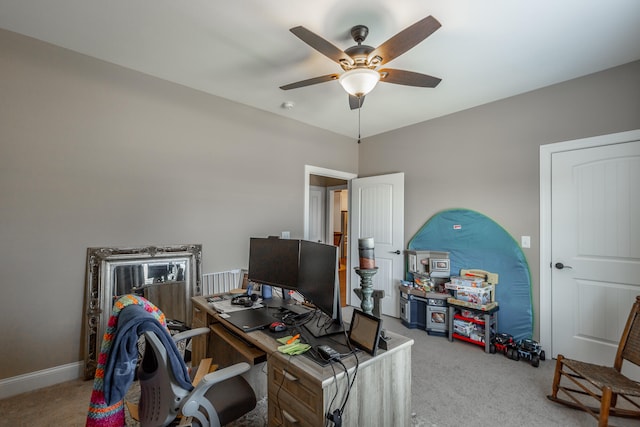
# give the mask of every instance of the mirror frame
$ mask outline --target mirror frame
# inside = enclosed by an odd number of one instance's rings
[[[192,310],[191,297],[201,295],[201,270],[202,244],[184,244],[182,245],[131,247],[127,248],[109,247],[92,247],[87,249],[85,309],[86,320],[85,325],[85,358],[84,369],[85,379],[90,379],[94,377],[103,336],[112,310],[113,301],[113,278],[111,272],[114,267],[119,264],[130,264],[135,262],[185,260],[188,267],[185,273],[185,291],[186,311],[188,318],[187,326],[190,326]]]

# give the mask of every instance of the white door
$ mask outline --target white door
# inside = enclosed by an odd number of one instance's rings
[[[342,194],[348,193],[347,189],[348,187],[346,181],[344,185],[332,186],[326,188],[326,211],[327,215],[326,238],[326,243],[334,244],[334,232],[343,232],[341,225],[341,217],[342,211],[348,211],[348,198],[342,203]],[[343,256],[339,249],[339,257]]]
[[[314,186],[309,186],[309,235],[308,240],[315,242],[320,242],[325,243],[325,225],[326,221],[325,210],[325,198],[326,190],[324,187]]]
[[[552,346],[554,358],[559,353],[569,357],[593,363],[611,365],[631,306],[636,295],[640,295],[640,141],[635,141],[553,153],[551,163],[551,286]]]
[[[358,238],[373,237],[375,261],[378,271],[372,280],[374,289],[384,290],[385,296],[381,301],[380,310],[382,314],[399,317],[399,292],[398,285],[404,276],[404,260],[403,256],[404,240],[404,173],[386,175],[352,179],[350,193],[351,200],[350,251],[352,263],[352,267],[357,267],[359,258],[358,249]],[[351,288],[359,287],[360,278],[351,267]],[[352,294],[353,301],[359,305],[360,301]]]

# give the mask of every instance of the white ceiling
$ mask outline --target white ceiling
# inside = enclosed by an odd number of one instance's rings
[[[358,136],[358,111],[349,109],[347,95],[336,81],[283,92],[278,86],[313,77],[342,71],[339,66],[310,47],[287,30],[300,24],[343,49],[355,44],[348,34],[353,25],[364,24],[370,29],[366,44],[376,47],[401,30],[431,14],[443,24],[432,36],[385,66],[428,74],[442,78],[440,85],[433,89],[410,87],[381,82],[367,97],[361,112],[361,136],[370,136],[574,78],[640,59],[640,0],[634,0],[368,0],[333,0],[313,1],[290,0],[0,0],[0,27],[196,89],[354,138]],[[293,109],[281,108],[284,101],[293,101]]]

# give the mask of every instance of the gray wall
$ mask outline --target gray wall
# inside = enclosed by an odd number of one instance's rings
[[[426,221],[439,211],[454,208],[465,208],[481,212],[496,221],[519,241],[522,235],[531,236],[531,249],[523,249],[532,274],[532,281],[536,338],[539,332],[539,189],[539,145],[640,128],[640,60],[629,64],[422,123],[367,139],[359,145],[359,176],[366,176],[401,171],[405,172],[405,238],[408,243]],[[510,286],[504,282],[498,286]]]
[[[24,37],[0,29],[0,269],[1,273],[0,322],[2,333],[0,349],[0,379],[82,360],[81,338],[86,248],[93,246],[125,246],[203,243],[203,269],[208,272],[247,266],[249,237],[291,232],[292,237],[303,238],[304,164],[357,173],[357,141],[246,107]]]

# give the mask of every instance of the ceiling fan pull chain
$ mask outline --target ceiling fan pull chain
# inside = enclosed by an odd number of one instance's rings
[[[361,101],[362,97],[360,95],[358,98],[359,107],[358,105],[358,139],[357,143],[360,144],[361,140],[361,116],[360,118],[361,112]]]

